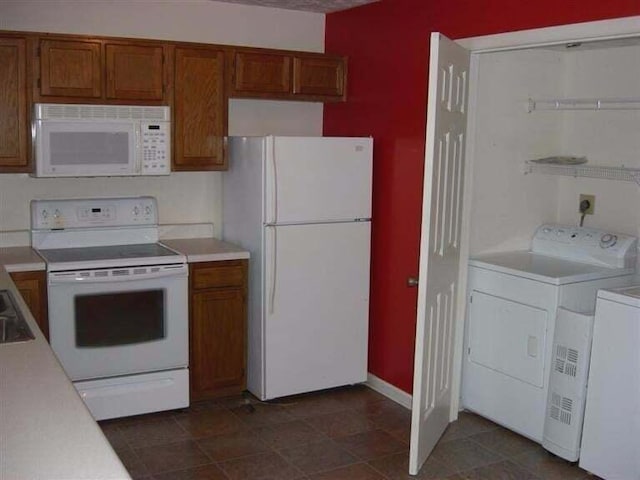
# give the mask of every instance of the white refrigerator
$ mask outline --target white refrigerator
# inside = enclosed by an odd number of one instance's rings
[[[367,378],[370,258],[372,161],[372,138],[292,137],[230,137],[229,142],[229,170],[223,174],[223,239],[245,247],[251,254],[249,265],[248,354],[247,387],[252,393],[262,400],[362,382]]]

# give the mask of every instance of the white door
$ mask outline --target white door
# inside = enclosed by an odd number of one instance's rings
[[[460,233],[461,227],[469,68],[469,52],[437,32],[431,36],[425,164],[420,255],[416,342],[414,376],[409,474],[416,475],[449,423],[451,399],[451,373],[460,255]]]

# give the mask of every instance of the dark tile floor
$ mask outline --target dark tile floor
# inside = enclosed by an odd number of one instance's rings
[[[286,398],[277,402],[261,403],[248,395],[194,404],[188,410],[167,412],[100,422],[102,429],[134,479],[163,480],[348,480],[446,479],[501,480],[581,480],[587,478],[586,472],[549,454],[538,445],[478,416],[462,412],[457,422],[452,423],[417,477],[408,476],[408,448],[410,425],[409,411],[364,386],[357,386]]]

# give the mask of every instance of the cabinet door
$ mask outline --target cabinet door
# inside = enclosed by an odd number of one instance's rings
[[[28,165],[27,154],[26,69],[26,40],[17,38],[0,38],[0,99],[0,171],[25,171]]]
[[[246,315],[243,289],[213,289],[195,293],[193,296],[190,340],[191,400],[195,400],[232,393],[237,393],[245,389],[245,319]]]
[[[261,93],[282,94],[287,94],[291,93],[291,57],[287,55],[277,54],[269,54],[247,53],[238,52],[235,56],[234,84],[234,92],[240,94],[244,93],[249,94]]]
[[[173,170],[226,170],[225,139],[227,125],[226,104],[226,96],[224,90],[224,54],[222,50],[208,49],[175,48],[174,105],[174,145]]]
[[[14,272],[10,274],[13,281],[30,310],[40,329],[47,340],[49,340],[48,315],[47,302],[46,275],[44,271],[36,271],[32,272]]]
[[[293,76],[294,80],[293,91],[295,95],[316,95],[334,97],[341,99],[345,93],[345,63],[344,58],[337,57],[333,58],[311,56],[307,57],[301,56],[294,57],[294,72]]]
[[[163,100],[164,94],[164,77],[163,73],[164,59],[162,46],[105,44],[106,68],[106,98],[120,100]]]
[[[102,94],[102,74],[101,43],[97,41],[68,41],[43,39],[40,43],[40,96],[100,98]]]

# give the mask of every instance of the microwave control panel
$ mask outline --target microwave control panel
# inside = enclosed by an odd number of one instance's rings
[[[170,135],[168,122],[141,122],[141,153],[142,157],[141,161],[142,171],[142,175],[161,175],[170,173]]]

